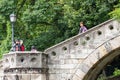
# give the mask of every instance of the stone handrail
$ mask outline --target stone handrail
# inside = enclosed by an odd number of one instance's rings
[[[105,34],[105,26],[106,24],[114,22],[115,20],[114,19],[111,19],[103,23],[102,23],[88,30],[88,31],[85,32],[85,33],[82,33],[75,36],[64,41],[63,42],[59,43],[45,50],[45,52],[44,53],[49,54],[53,52],[56,52],[55,49],[59,47],[67,48],[66,47],[64,47],[66,44],[70,44],[70,43],[75,42],[76,43],[75,41],[82,38],[85,38],[86,40],[88,39],[89,40],[91,37],[87,35],[91,35],[92,37],[94,36],[94,40],[96,37],[102,34],[102,33],[104,33],[104,35],[107,35],[107,32],[106,32],[106,34]],[[114,27],[112,24],[108,25],[109,28],[106,29],[111,29],[112,30]],[[97,35],[97,36],[94,36],[94,35]],[[111,33],[114,34],[114,33]],[[100,39],[100,36],[99,39]],[[102,31],[102,30],[104,30]],[[103,28],[103,29],[102,29]],[[116,29],[117,30],[117,29]],[[107,30],[106,30],[107,31]],[[104,31],[104,32],[103,32]],[[96,32],[97,32],[97,33]],[[84,42],[83,42],[84,43]],[[78,44],[78,43],[77,43]],[[68,47],[69,48],[69,47]],[[57,52],[58,52],[58,51]]]

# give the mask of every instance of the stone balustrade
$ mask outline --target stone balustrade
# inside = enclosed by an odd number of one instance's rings
[[[55,57],[60,55],[61,54],[69,54],[76,53],[78,52],[74,52],[77,51],[79,52],[77,53],[81,53],[81,56],[77,58],[86,58],[88,54],[87,55],[88,51],[89,53],[91,52],[101,44],[106,41],[110,39],[112,37],[120,32],[120,30],[119,23],[117,21],[113,20],[109,20],[101,24],[94,27],[95,28],[90,29],[85,33],[79,34],[75,36],[60,43],[45,50],[45,53],[48,54],[51,58],[55,58]],[[85,54],[87,54],[86,57]],[[77,57],[76,55],[75,57]],[[83,53],[83,56],[82,54]]]
[[[3,60],[4,68],[24,68],[22,67],[27,68],[32,68],[30,67],[34,68],[38,68],[42,67],[42,61],[41,63],[42,59],[42,58],[41,54],[43,53],[35,52],[10,52],[9,54],[5,54]],[[38,63],[39,61],[39,65]]]
[[[34,80],[32,79],[37,80],[46,80],[46,74],[48,73],[47,60],[47,55],[42,52],[34,51],[36,52],[32,51],[16,51],[14,52],[9,52],[8,54],[4,54],[3,57],[3,59],[1,63],[2,64],[2,68],[0,70],[2,71],[3,75],[1,78],[3,78],[0,80]]]
[[[46,61],[47,63],[46,56],[46,55],[41,52],[34,52],[28,51],[20,52],[22,51],[19,51],[15,52],[11,52],[7,54],[6,53],[3,57],[3,63],[4,73],[9,73],[7,74],[12,73],[17,73],[15,72],[24,73],[32,73],[30,72],[35,73],[45,73],[47,69],[45,68],[47,68],[47,64]]]

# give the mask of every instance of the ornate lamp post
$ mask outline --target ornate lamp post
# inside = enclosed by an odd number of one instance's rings
[[[14,24],[16,21],[16,15],[15,14],[11,14],[10,16],[10,20],[12,25],[12,49],[10,50],[14,51]]]

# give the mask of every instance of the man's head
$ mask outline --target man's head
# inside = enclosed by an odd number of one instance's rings
[[[16,44],[20,44],[20,40],[17,39],[15,42]]]

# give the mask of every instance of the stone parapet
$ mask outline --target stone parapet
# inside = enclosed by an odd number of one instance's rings
[[[46,60],[47,62],[46,58],[46,54],[44,54],[40,52],[34,52],[27,51],[23,52],[11,52],[7,54],[6,53],[3,57],[3,64],[4,66],[2,67],[7,68],[46,68],[47,65]]]

